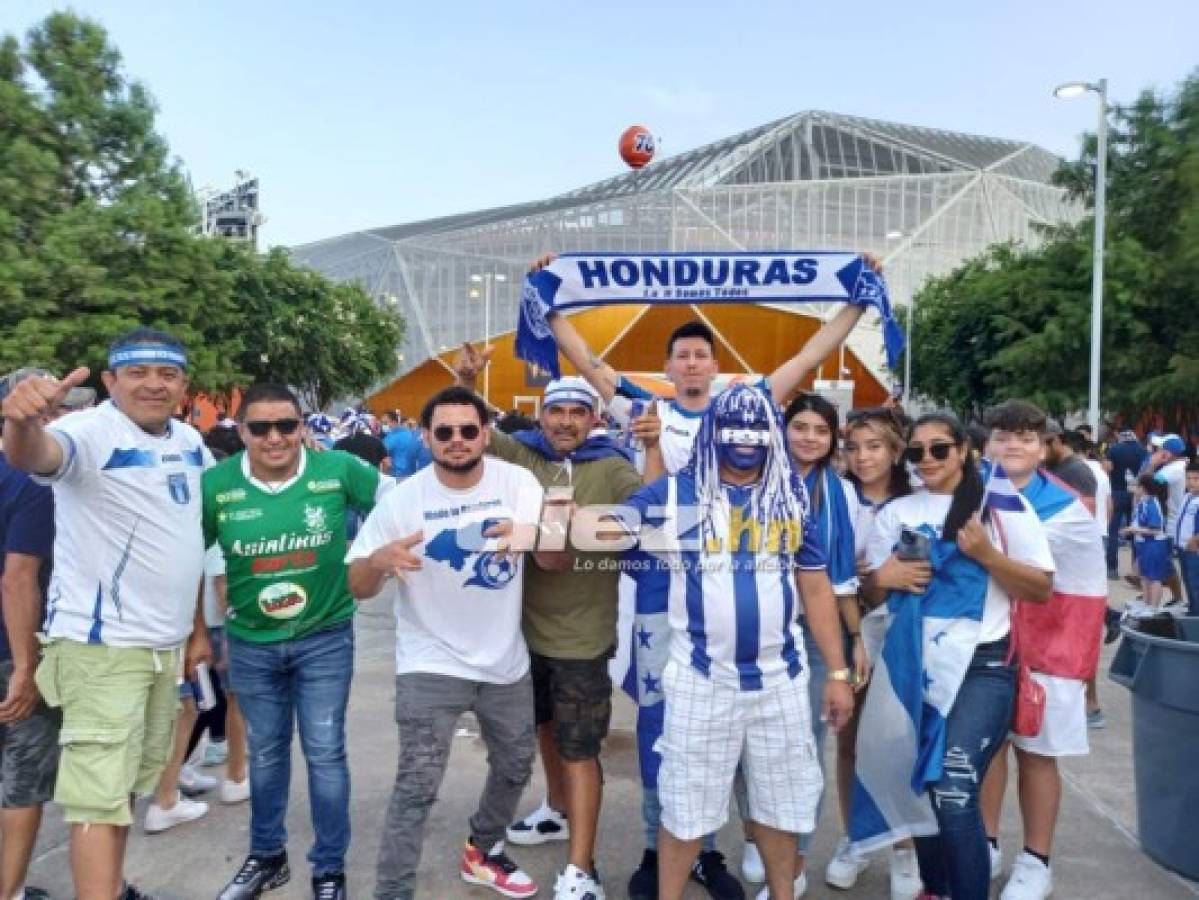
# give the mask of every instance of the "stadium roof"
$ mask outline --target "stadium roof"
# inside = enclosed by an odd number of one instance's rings
[[[708,188],[720,185],[755,184],[903,175],[930,175],[983,171],[1046,184],[1061,161],[1052,153],[1031,143],[882,121],[822,111],[804,111],[659,161],[642,170],[610,178],[546,199],[360,231],[390,241],[468,229],[525,216],[537,215],[638,193],[679,188]],[[301,254],[313,243],[294,248]]]

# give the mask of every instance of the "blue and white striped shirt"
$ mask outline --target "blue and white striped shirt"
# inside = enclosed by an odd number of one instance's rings
[[[713,511],[717,534],[728,538],[703,545],[694,479],[687,471],[658,480],[626,500],[626,526],[635,529],[634,514],[640,517],[641,549],[669,563],[666,578],[654,572],[638,588],[664,590],[671,634],[670,657],[681,665],[690,665],[705,676],[749,690],[759,690],[769,684],[800,675],[806,665],[797,617],[798,590],[795,578],[796,570],[825,570],[825,552],[803,522],[789,523],[786,528],[764,529],[746,518],[752,488],[725,485],[726,506]]]

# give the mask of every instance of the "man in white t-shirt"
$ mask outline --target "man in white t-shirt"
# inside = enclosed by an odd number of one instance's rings
[[[1099,655],[1101,625],[1106,608],[1107,588],[1102,539],[1103,532],[1073,487],[1038,469],[1046,420],[1043,410],[1024,400],[1009,400],[987,411],[986,418],[995,460],[1000,463],[1017,489],[1032,506],[1044,528],[1054,562],[1053,591],[1048,604],[1021,604],[1014,615],[1019,632],[1016,641],[1021,663],[1029,666],[1046,693],[1041,731],[1035,736],[1013,735],[1021,787],[1020,804],[1024,829],[1024,849],[1017,856],[1001,900],[1044,900],[1052,889],[1051,855],[1061,791],[1058,757],[1089,754],[1086,679],[1094,677]],[[992,877],[997,877],[1002,863],[997,837],[1007,775],[1007,744],[998,751],[987,772],[981,798],[984,820],[991,841]]]
[[[200,475],[213,460],[194,429],[171,418],[187,391],[187,355],[177,339],[163,332],[138,328],[113,342],[102,379],[111,399],[95,408],[73,414],[44,429],[40,417],[89,376],[86,368],[78,368],[62,381],[37,376],[24,381],[4,400],[5,448],[11,463],[53,486],[55,499],[55,562],[44,629],[50,640],[37,675],[38,687],[49,704],[63,707],[62,755],[55,795],[71,825],[71,860],[77,896],[83,900],[108,900],[141,896],[123,881],[123,860],[134,796],[153,789],[169,754],[178,701],[177,685],[183,672],[212,657],[199,599],[204,553],[200,527]]]
[[[376,596],[389,576],[398,577],[396,713],[400,736],[400,762],[381,839],[375,894],[377,900],[413,900],[426,819],[445,771],[456,723],[464,712],[474,712],[488,752],[489,773],[460,863],[460,876],[469,883],[490,887],[508,897],[532,897],[538,887],[504,852],[503,839],[530,774],[535,751],[534,704],[529,657],[521,628],[523,550],[532,549],[544,493],[537,479],[525,469],[483,454],[490,440],[484,401],[464,387],[451,387],[430,398],[420,418],[434,462],[394,487],[369,515],[347,556],[351,592],[359,599]]]

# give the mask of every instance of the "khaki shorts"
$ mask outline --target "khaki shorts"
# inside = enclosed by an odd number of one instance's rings
[[[59,742],[62,749],[54,800],[64,807],[67,822],[132,825],[130,797],[153,790],[168,759],[179,705],[178,692],[182,668],[182,648],[159,650],[112,647],[57,639],[47,645],[36,678],[39,690],[50,706],[62,706],[63,719]]]

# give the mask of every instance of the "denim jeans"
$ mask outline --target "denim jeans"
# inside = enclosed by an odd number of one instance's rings
[[[397,772],[383,827],[376,871],[375,900],[416,900],[417,870],[422,852],[426,822],[449,763],[455,729],[462,714],[474,711],[487,752],[488,771],[477,809],[468,824],[470,839],[485,852],[504,839],[506,826],[513,821],[520,796],[529,781],[536,752],[533,683],[529,673],[513,684],[478,682],[440,674],[408,672],[396,677],[396,716],[400,740]]]
[[[916,839],[920,873],[928,893],[957,900],[985,900],[989,897],[990,873],[989,850],[978,800],[979,790],[993,756],[1007,736],[1012,720],[1015,692],[1015,668],[1007,663],[1009,644],[1007,638],[977,647],[946,724],[946,751],[942,778],[929,789],[940,832],[937,836]]]
[[[294,723],[298,723],[301,746],[307,765],[310,806],[315,842],[308,856],[315,876],[344,872],[345,857],[350,841],[350,777],[346,754],[345,721],[354,661],[354,633],[351,621],[294,640],[265,644],[250,643],[229,635],[229,662],[247,731],[251,788],[251,854],[272,856],[286,849],[287,837],[285,822],[291,773],[291,749]]]
[[[1189,606],[1189,615],[1193,617],[1199,616],[1199,551],[1192,551],[1182,550],[1179,555],[1182,579],[1184,585]]]
[[[1125,526],[1131,524],[1132,512],[1132,494],[1127,491],[1113,491],[1111,497],[1113,512],[1109,521],[1107,539],[1105,546],[1107,570],[1114,573],[1118,568],[1118,554],[1120,543],[1120,529]]]

